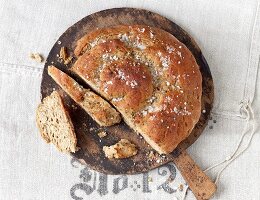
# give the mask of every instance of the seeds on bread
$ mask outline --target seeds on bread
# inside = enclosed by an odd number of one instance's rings
[[[115,106],[129,126],[137,132],[141,134],[148,143],[160,154],[172,152],[180,142],[187,138],[198,121],[201,113],[202,79],[198,64],[189,49],[172,35],[166,31],[153,27],[142,25],[121,25],[96,30],[87,34],[77,41],[76,47],[74,53],[78,58],[72,67],[71,70],[78,75],[94,90]]]
[[[49,66],[48,69],[48,73],[63,90],[78,104],[101,126],[110,126],[120,122],[121,118],[120,113],[115,110],[107,101],[93,92],[89,90],[84,88],[80,85],[73,79],[69,76],[54,66]]]
[[[77,141],[75,131],[74,133],[74,128],[69,115],[64,106],[61,97],[57,91],[53,91],[50,96],[43,99],[42,103],[38,106],[36,114],[36,119],[37,125],[44,140],[48,143],[52,143],[56,146],[59,151],[68,153],[71,152],[75,152],[77,149],[76,144],[77,146]]]

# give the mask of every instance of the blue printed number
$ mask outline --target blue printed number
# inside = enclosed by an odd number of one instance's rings
[[[76,200],[83,200],[83,198],[81,197],[76,196],[75,192],[78,190],[80,190],[85,192],[85,194],[89,195],[95,190],[96,186],[96,172],[92,172],[86,167],[80,171],[80,176],[78,176],[82,179],[83,183],[80,183],[76,184],[71,188],[70,193],[72,198]],[[87,182],[89,182],[92,178],[93,176],[93,182],[92,186],[88,185]]]
[[[76,191],[83,191],[86,195],[90,195],[96,188],[97,180],[96,182],[97,176],[97,172],[93,172],[86,167],[80,171],[80,176],[79,176],[82,181],[82,183],[75,184],[71,189],[70,192],[72,198],[76,200],[83,200],[83,197],[78,196],[76,195]],[[128,187],[128,180],[127,176],[123,175],[118,177],[113,180],[113,188],[112,193],[117,194]],[[97,191],[100,196],[106,195],[108,193],[107,182],[108,178],[106,174],[98,173],[99,177],[98,182],[98,186]]]
[[[170,173],[168,177],[165,182],[158,186],[157,189],[158,190],[162,188],[164,191],[170,194],[174,193],[175,191],[176,193],[176,189],[171,188],[169,185],[169,183],[173,181],[176,177],[176,169],[174,165],[172,164],[167,164],[165,165],[164,165],[158,168],[158,174],[162,176],[166,176],[168,174],[167,170],[166,170],[162,168],[166,168],[168,169]]]

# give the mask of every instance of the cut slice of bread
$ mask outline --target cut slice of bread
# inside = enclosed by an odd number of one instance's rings
[[[65,109],[61,98],[58,92],[54,91],[51,95],[43,99],[42,103],[38,106],[36,115],[36,119],[37,125],[44,140],[48,143],[52,143],[62,152],[67,152],[65,153],[74,152],[77,150],[76,144],[77,146],[77,141],[75,131],[74,133],[74,128],[69,115]]]
[[[85,89],[80,85],[73,79],[65,73],[60,70],[54,66],[49,66],[48,69],[48,73],[63,90],[78,104],[101,126],[110,126],[120,122],[121,118],[120,113],[115,110],[108,102],[93,92],[87,89]]]

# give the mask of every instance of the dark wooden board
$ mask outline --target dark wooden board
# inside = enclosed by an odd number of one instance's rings
[[[89,15],[78,22],[65,31],[54,45],[50,52],[46,61],[42,77],[41,90],[42,98],[48,96],[54,89],[59,91],[64,98],[66,107],[69,111],[75,128],[78,140],[78,145],[81,149],[78,152],[71,154],[82,163],[87,165],[93,169],[108,174],[132,174],[144,172],[152,169],[171,161],[179,155],[181,151],[190,146],[200,135],[205,127],[210,116],[210,112],[212,108],[214,94],[213,81],[209,67],[199,48],[193,39],[182,29],[177,25],[168,19],[157,14],[146,10],[131,8],[116,8],[102,11]],[[127,126],[124,122],[110,127],[101,127],[85,112],[70,99],[52,79],[47,72],[47,67],[52,64],[73,77],[86,88],[89,88],[82,80],[72,74],[69,69],[73,62],[67,66],[61,63],[57,56],[62,46],[66,46],[69,52],[72,56],[76,41],[84,35],[97,28],[101,28],[121,24],[143,24],[163,29],[172,34],[188,47],[196,59],[203,77],[203,86],[202,109],[207,111],[202,113],[199,121],[188,138],[181,143],[175,150],[159,162],[153,161],[148,161],[147,154],[152,150],[145,141]],[[127,159],[114,160],[110,160],[105,157],[102,148],[105,145],[112,145],[122,138],[128,139],[137,145],[139,150],[137,155]],[[101,139],[96,134],[101,131],[106,131],[109,135]]]

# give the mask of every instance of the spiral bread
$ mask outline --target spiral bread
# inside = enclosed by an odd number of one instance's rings
[[[198,66],[192,54],[186,46],[169,33],[160,29],[152,27],[140,25],[129,26],[125,25],[121,25],[97,30],[90,33],[78,40],[74,52],[78,59],[70,69],[82,78],[89,86],[112,104],[121,114],[124,120],[132,129],[141,134],[151,147],[160,153],[170,153],[176,148],[178,144],[188,136],[199,119],[201,111],[202,79]]]

